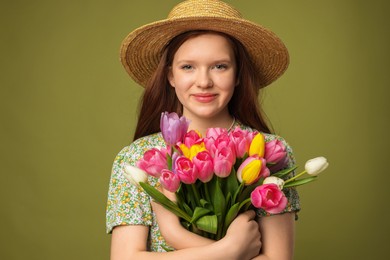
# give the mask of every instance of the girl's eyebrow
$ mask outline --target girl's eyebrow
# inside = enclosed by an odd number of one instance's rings
[[[216,59],[211,62],[212,63],[231,63],[233,62],[232,59],[228,58],[227,59],[223,58],[224,59]],[[177,60],[176,63],[192,63],[196,62],[196,60],[190,59],[183,59],[181,60]]]

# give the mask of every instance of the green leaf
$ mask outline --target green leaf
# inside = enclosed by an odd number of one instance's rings
[[[239,211],[239,204],[241,203],[236,203],[229,209],[226,215],[224,224],[223,237],[226,233],[226,231],[229,226],[231,223],[236,217]]]
[[[215,183],[215,190],[213,198],[213,201],[214,211],[217,217],[217,224],[218,226],[217,231],[217,235],[216,239],[218,240],[222,237],[223,225],[226,207],[226,200],[220,186],[220,182],[224,180],[217,177],[217,181]]]
[[[223,215],[223,213],[225,209],[226,201],[223,193],[220,186],[219,181],[217,181],[216,180],[215,185],[213,200],[213,204],[214,210],[217,215]]]
[[[286,175],[290,173],[299,167],[297,166],[296,166],[289,168],[285,169],[271,175],[273,176],[281,178]]]
[[[310,182],[316,180],[318,176],[312,176],[310,177],[304,178],[290,182],[284,185],[284,188],[299,186]]]
[[[256,188],[256,187],[261,185],[264,179],[262,178],[260,178],[257,182],[252,184],[248,186],[245,186],[242,191],[239,195],[237,202],[241,202],[250,197],[251,192]]]
[[[233,167],[232,170],[230,174],[226,179],[226,187],[225,194],[231,193],[229,194],[235,194],[236,190],[238,189],[239,185],[237,178],[235,169]]]
[[[201,199],[200,202],[202,207],[209,209],[211,211],[213,211],[214,210],[212,204],[208,201],[204,200],[206,199]]]
[[[196,225],[198,229],[214,234],[218,233],[217,232],[217,228],[218,224],[217,217],[216,215],[208,215],[200,218],[196,221]]]
[[[192,223],[196,222],[198,219],[210,213],[211,211],[205,208],[200,207],[196,207],[194,211],[194,213],[192,217],[191,222]]]
[[[140,181],[140,185],[144,190],[147,194],[148,194],[158,203],[166,208],[179,217],[183,218],[184,219],[189,222],[191,221],[191,217],[185,212],[178,207],[175,203],[170,200],[163,194],[155,188],[147,183],[141,182]]]
[[[185,212],[190,216],[194,215],[193,214],[193,210],[189,207],[187,203],[183,202],[182,205],[181,205]]]
[[[232,204],[236,203],[237,199],[241,193],[244,187],[244,182],[240,183],[240,187],[239,185],[233,196],[232,200]]]
[[[246,199],[240,203],[238,210],[240,211],[243,206],[244,208],[245,209],[241,212],[247,211],[245,210],[249,210],[248,209],[251,204],[251,199],[250,197]]]
[[[168,169],[172,169],[172,158],[169,154],[168,152],[166,155],[167,161]]]

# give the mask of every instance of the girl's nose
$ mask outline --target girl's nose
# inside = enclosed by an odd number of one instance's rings
[[[209,74],[209,71],[205,70],[205,71],[202,70],[201,72],[200,70],[197,76],[197,82],[196,82],[198,87],[204,88],[208,88],[213,86],[213,82]]]

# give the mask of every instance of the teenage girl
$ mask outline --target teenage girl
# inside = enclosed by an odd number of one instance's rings
[[[195,129],[204,134],[209,127],[222,127],[229,130],[239,127],[246,130],[262,132],[267,140],[278,139],[285,143],[289,157],[288,166],[292,166],[294,162],[291,149],[281,137],[272,134],[262,114],[258,99],[259,90],[268,85],[282,75],[288,65],[288,53],[286,47],[276,35],[267,29],[244,19],[237,10],[221,1],[215,0],[187,0],[174,7],[166,19],[143,26],[130,33],[121,44],[121,60],[126,70],[135,81],[145,88],[133,143],[122,150],[117,156],[113,165],[107,204],[107,232],[112,233],[111,248],[111,259],[292,259],[294,244],[294,225],[295,215],[299,208],[299,198],[294,188],[284,191],[289,201],[283,214],[269,216],[262,212],[248,211],[238,216],[230,226],[225,237],[218,241],[213,241],[190,232],[181,226],[177,217],[156,203],[151,202],[150,197],[139,188],[131,184],[123,177],[123,166],[125,162],[135,165],[145,151],[155,147],[165,145],[159,127],[161,113],[165,111],[178,113],[190,120],[190,129]],[[149,183],[156,186],[156,178],[149,177]],[[167,247],[175,250],[166,252]],[[166,194],[173,199],[172,194]]]

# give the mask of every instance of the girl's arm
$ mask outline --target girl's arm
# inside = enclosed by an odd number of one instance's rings
[[[295,213],[293,212],[291,213],[286,213],[278,215],[263,217],[259,218],[258,222],[260,227],[262,245],[261,254],[253,259],[260,260],[270,260],[274,259],[287,260],[293,259],[294,247],[295,223]]]
[[[149,252],[146,251],[147,239],[149,230],[147,226],[136,225],[122,226],[115,227],[112,233],[111,248],[111,260],[136,259],[157,259],[161,260],[168,259],[238,259],[250,259],[257,255],[261,247],[260,236],[257,227],[257,223],[253,220],[256,214],[252,211],[249,211],[236,218],[230,226],[226,235],[223,239],[203,246],[188,248],[165,253]]]
[[[161,233],[165,240],[167,244],[178,250],[193,247],[204,246],[212,244],[215,241],[198,235],[185,229],[180,223],[179,218],[174,214],[169,211],[159,204],[152,201],[151,203],[153,210],[154,214],[156,214],[157,222]],[[169,196],[167,192],[164,192],[165,194]],[[174,201],[171,195],[170,199]]]

